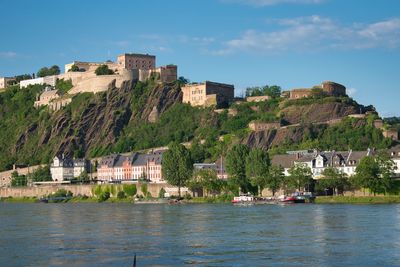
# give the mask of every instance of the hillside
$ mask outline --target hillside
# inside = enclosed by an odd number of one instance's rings
[[[9,169],[14,163],[25,164],[49,163],[55,154],[63,153],[77,157],[94,157],[116,152],[123,152],[167,145],[171,141],[194,141],[193,154],[196,161],[213,161],[233,143],[238,142],[269,149],[273,152],[283,152],[287,149],[303,149],[316,147],[323,149],[365,149],[369,147],[383,148],[391,145],[391,140],[383,138],[381,131],[372,126],[373,116],[367,120],[347,118],[338,123],[338,119],[368,109],[349,98],[329,98],[289,100],[276,99],[255,103],[237,103],[232,105],[230,111],[226,110],[218,114],[211,108],[195,108],[181,102],[182,95],[179,83],[159,84],[151,80],[144,83],[140,82],[134,83],[126,82],[119,89],[112,85],[107,92],[94,94],[84,93],[74,96],[71,104],[56,112],[51,112],[45,107],[38,109],[32,107],[36,96],[42,90],[42,86],[31,86],[25,89],[10,88],[0,94],[0,170]],[[248,129],[248,123],[253,120],[262,121],[272,121],[281,120],[286,127],[276,130],[252,132]],[[329,125],[324,122],[336,120],[336,124]]]

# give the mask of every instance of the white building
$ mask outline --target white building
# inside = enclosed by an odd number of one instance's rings
[[[324,152],[316,151],[294,151],[284,155],[275,155],[272,160],[272,164],[283,167],[285,176],[289,176],[289,169],[298,164],[303,164],[311,169],[314,179],[318,179],[322,177],[323,171],[328,167],[332,167],[338,169],[341,173],[345,173],[349,177],[356,173],[356,167],[362,158],[373,154],[373,150],[361,151],[351,151],[322,151]],[[399,166],[400,168],[400,161]]]
[[[53,162],[50,167],[50,171],[52,176],[53,181],[58,181],[58,182],[67,180],[71,180],[80,176],[84,171],[88,171],[88,168],[89,164],[87,160],[83,159],[79,159],[73,160],[62,155],[63,156],[55,156],[53,160]]]
[[[56,85],[57,77],[59,76],[55,75],[51,75],[53,76],[49,76],[32,79],[24,80],[20,81],[20,88],[23,88],[28,86],[29,85],[34,85],[38,84],[41,85],[46,84],[54,87]]]

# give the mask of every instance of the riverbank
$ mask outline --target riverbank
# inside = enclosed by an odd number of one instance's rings
[[[400,203],[400,196],[318,196],[315,201],[315,203],[320,204],[381,204]]]

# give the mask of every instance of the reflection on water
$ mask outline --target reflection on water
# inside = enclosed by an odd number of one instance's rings
[[[398,265],[400,261],[400,205],[261,205],[244,207],[232,206],[228,204],[166,205],[140,205],[103,203],[61,204],[22,204],[0,203],[0,266],[131,266],[134,253],[138,255],[138,266],[180,266],[184,265],[205,266],[394,266]]]

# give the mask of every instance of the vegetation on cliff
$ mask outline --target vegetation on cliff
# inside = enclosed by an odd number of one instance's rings
[[[61,110],[52,112],[46,107],[34,108],[33,104],[37,96],[44,88],[40,85],[30,86],[26,88],[10,87],[0,94],[0,170],[10,169],[14,163],[30,165],[41,163],[48,164],[55,155],[62,153],[77,157],[96,157],[108,154],[166,146],[171,142],[192,142],[191,155],[194,162],[212,162],[222,155],[226,155],[228,149],[237,143],[244,143],[251,147],[268,148],[273,153],[284,152],[288,150],[313,148],[343,150],[351,149],[360,150],[370,147],[381,148],[389,147],[392,143],[391,139],[384,138],[380,130],[373,127],[371,119],[362,119],[346,118],[335,124],[329,125],[324,122],[345,117],[350,114],[368,110],[349,98],[314,98],[294,100],[287,100],[275,97],[267,101],[255,103],[237,103],[221,113],[214,112],[213,108],[197,108],[181,103],[182,95],[179,81],[169,84],[161,84],[149,79],[147,82],[125,83],[119,88],[111,87],[108,91],[96,94],[84,93],[73,96],[72,102]],[[254,120],[267,122],[278,121],[291,126],[275,130],[252,132],[248,128],[248,123]],[[58,81],[58,89],[65,93],[72,87],[68,81]]]

